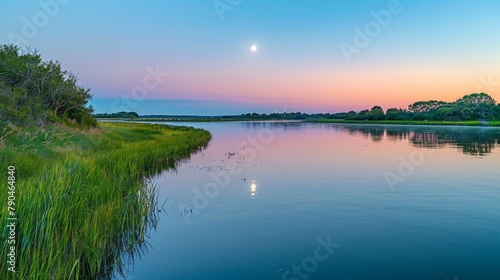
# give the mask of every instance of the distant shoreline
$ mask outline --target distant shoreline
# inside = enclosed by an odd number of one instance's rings
[[[257,119],[247,118],[235,118],[213,117],[208,118],[202,117],[199,118],[195,117],[191,117],[189,118],[98,118],[97,120],[101,122],[119,121],[130,122],[228,122],[245,121],[249,122],[254,121],[274,121],[278,122],[282,121],[291,122],[304,122],[308,120],[286,119],[276,119],[268,118],[270,119],[262,118]]]
[[[208,118],[204,117],[191,117],[187,118],[109,118],[97,119],[101,122],[117,121],[134,122],[214,122],[233,122],[240,121],[244,122],[257,121],[277,121],[298,122],[321,123],[350,124],[384,125],[401,125],[424,126],[456,126],[479,127],[500,127],[500,121],[490,121],[486,122],[474,121],[423,121],[401,120],[356,120],[334,119],[307,119],[303,120],[291,119],[277,119],[267,118],[269,119],[261,118],[257,119],[247,118],[235,118],[213,117]]]
[[[349,124],[368,124],[391,125],[402,125],[425,126],[459,126],[482,127],[500,127],[500,121],[490,121],[486,122],[474,121],[424,121],[402,120],[364,120],[366,121],[358,120],[332,119],[318,119],[311,122],[320,123],[326,123]]]

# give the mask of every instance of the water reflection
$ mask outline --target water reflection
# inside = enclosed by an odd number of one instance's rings
[[[332,124],[309,124],[322,127],[327,130],[342,131],[349,133],[349,135],[363,135],[366,139],[370,139],[375,143],[381,142],[385,139],[392,141],[407,141],[412,145],[419,148],[434,149],[441,149],[448,146],[455,147],[464,154],[475,156],[484,156],[490,154],[498,143],[500,143],[500,128],[470,127],[445,127],[441,126],[437,127],[423,126],[400,126],[394,125],[390,126],[378,125]],[[241,122],[241,126],[248,130],[255,130],[270,129],[275,132],[300,131],[311,127],[301,122],[259,122]]]
[[[478,128],[450,127],[442,128],[425,127],[393,126],[354,126],[348,125],[346,126],[337,126],[338,129],[347,131],[351,135],[362,135],[376,143],[382,141],[384,137],[388,140],[397,142],[406,141],[415,147],[430,149],[441,149],[448,146],[455,147],[464,154],[476,156],[484,156],[492,153],[493,150],[500,141],[500,129],[492,128]]]
[[[257,121],[253,122],[240,122],[241,126],[248,130],[252,130],[271,129],[275,132],[294,131],[300,131],[306,128],[306,126],[304,126],[304,122],[298,121]]]
[[[250,193],[252,198],[255,197],[255,196],[257,192],[257,186],[255,180],[252,180],[252,182],[250,188]]]
[[[210,130],[214,139],[205,151],[195,155],[175,173],[165,173],[157,178],[162,222],[148,241],[151,246],[145,261],[135,263],[127,277],[138,279],[282,279],[283,270],[309,257],[317,237],[331,235],[332,241],[343,244],[329,259],[333,265],[323,263],[311,279],[331,279],[339,275],[360,279],[408,279],[408,271],[416,271],[413,279],[450,279],[451,271],[460,279],[499,279],[500,247],[498,236],[499,213],[498,165],[500,161],[498,153],[477,161],[472,155],[491,154],[500,140],[500,129],[487,128],[434,127],[268,122],[229,122],[225,123],[196,123],[192,125]],[[388,187],[385,172],[400,172],[400,157],[409,162],[418,148],[442,149],[418,167],[393,194]],[[208,184],[220,186],[218,196],[207,197],[204,187]],[[264,133],[274,140],[253,145],[250,140]],[[436,265],[429,268],[433,275],[418,269],[418,259]],[[231,163],[237,163],[241,172],[231,175]],[[464,263],[471,264],[468,271],[460,271]],[[485,277],[477,277],[476,271],[481,271]]]

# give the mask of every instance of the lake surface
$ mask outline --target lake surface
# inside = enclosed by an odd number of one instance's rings
[[[174,171],[165,172],[153,180],[159,190],[160,219],[157,230],[150,233],[150,249],[128,269],[127,279],[404,279],[500,279],[500,129],[490,128],[354,125],[277,122],[221,122],[215,123],[174,123],[202,128],[212,131],[213,139],[207,149],[194,155]]]

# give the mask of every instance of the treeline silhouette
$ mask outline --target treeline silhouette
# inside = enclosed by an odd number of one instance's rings
[[[334,119],[359,120],[412,120],[416,121],[431,120],[454,121],[485,120],[500,120],[500,105],[489,95],[485,93],[474,93],[465,96],[453,102],[447,102],[434,100],[426,101],[419,101],[409,105],[407,109],[395,108],[391,108],[385,111],[379,106],[375,106],[370,110],[367,109],[359,112],[352,111],[344,113],[333,114],[327,118]]]
[[[111,113],[94,114],[93,116],[96,118],[106,119],[109,118],[118,118],[131,119],[138,118],[140,117],[138,113],[134,112],[127,112],[121,111],[123,112],[113,113],[109,114]]]
[[[431,120],[440,121],[458,121],[481,120],[489,121],[494,120],[500,120],[500,105],[491,96],[486,93],[472,93],[461,98],[453,102],[449,102],[433,100],[427,101],[419,101],[409,105],[407,109],[397,108],[391,108],[385,111],[381,106],[374,106],[370,109],[366,109],[358,112],[354,111],[335,113],[330,113],[308,114],[300,112],[263,114],[251,113],[243,114],[239,116],[224,116],[228,118],[257,119],[265,119],[302,120],[323,118],[328,119],[357,120],[386,120],[419,121]]]

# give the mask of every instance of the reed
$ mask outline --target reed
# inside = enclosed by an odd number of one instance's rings
[[[15,275],[8,271],[6,261],[1,262],[0,279],[108,279],[112,273],[122,270],[122,260],[126,255],[139,253],[146,240],[147,230],[156,223],[155,188],[145,183],[147,179],[166,169],[174,169],[179,161],[205,147],[211,139],[210,133],[199,129],[158,125],[127,123],[102,123],[101,129],[92,131],[78,131],[60,127],[45,131],[15,131],[3,138],[0,154],[2,184],[7,184],[7,166],[16,166],[16,215],[18,219],[16,234],[17,263]],[[7,187],[0,190],[1,220],[7,222]],[[5,260],[8,250],[4,243],[0,259]],[[2,240],[7,240],[8,230],[5,226],[2,231]]]

